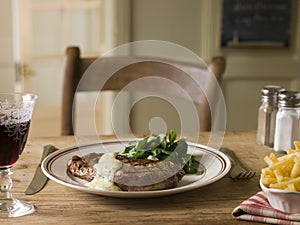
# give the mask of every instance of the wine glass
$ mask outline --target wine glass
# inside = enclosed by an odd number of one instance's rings
[[[11,168],[16,161],[17,161],[23,150],[27,140],[33,110],[37,96],[32,94],[18,93],[0,93],[0,217],[16,217],[29,214],[35,211],[34,206],[28,203],[15,199],[10,191],[12,187],[12,180],[10,176],[12,173]]]

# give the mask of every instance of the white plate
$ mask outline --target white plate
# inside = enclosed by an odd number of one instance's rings
[[[74,179],[67,174],[66,169],[67,162],[75,155],[84,155],[93,152],[103,153],[108,152],[118,152],[122,150],[128,141],[132,141],[132,139],[123,139],[121,140],[112,140],[99,143],[93,143],[80,146],[75,146],[62,149],[53,153],[44,159],[42,163],[42,169],[45,175],[52,180],[60,184],[82,191],[95,194],[112,197],[127,198],[140,198],[159,197],[193,190],[200,187],[205,186],[218,180],[225,176],[229,171],[231,166],[229,158],[218,150],[202,145],[188,142],[188,153],[201,158],[200,162],[202,167],[204,168],[204,173],[200,175],[185,175],[176,188],[163,190],[134,192],[118,191],[108,191],[92,188],[85,186],[78,179]]]

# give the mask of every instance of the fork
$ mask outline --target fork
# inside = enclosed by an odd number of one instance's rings
[[[237,180],[243,180],[252,178],[255,174],[255,171],[253,171],[244,167],[236,156],[233,151],[227,148],[223,147],[219,149],[222,152],[229,158],[232,164],[232,167],[230,171],[230,175],[232,179]]]

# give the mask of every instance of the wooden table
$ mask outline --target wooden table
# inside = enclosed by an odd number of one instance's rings
[[[34,195],[28,196],[24,195],[24,191],[32,179],[35,169],[39,162],[44,145],[52,144],[60,148],[76,144],[74,137],[70,136],[39,138],[29,138],[24,152],[19,160],[13,168],[14,173],[12,177],[14,182],[13,192],[15,197],[35,204],[36,212],[30,215],[18,218],[8,219],[0,219],[0,224],[111,224],[215,224],[252,224],[254,223],[236,220],[231,215],[232,210],[243,201],[260,190],[258,183],[261,168],[266,167],[262,158],[273,150],[256,144],[256,131],[250,132],[230,132],[226,133],[223,145],[234,150],[236,154],[244,164],[257,172],[256,176],[250,180],[244,181],[233,181],[228,175],[219,181],[196,190],[171,196],[149,199],[122,199],[99,196],[78,191],[61,185],[49,180],[45,188],[40,192]],[[203,133],[200,140],[207,140],[208,133]],[[102,137],[103,140],[110,137]]]

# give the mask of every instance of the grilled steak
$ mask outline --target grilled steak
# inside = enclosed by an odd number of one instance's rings
[[[170,161],[156,161],[145,159],[136,159],[128,158],[123,156],[117,155],[116,158],[122,162],[121,168],[117,170],[114,176],[114,183],[118,186],[123,190],[128,191],[142,191],[159,190],[172,188],[176,187],[181,179],[185,174],[184,170],[178,165]],[[73,156],[69,162],[67,168],[68,172],[75,176],[85,180],[90,181],[96,176],[96,172],[92,165],[87,163],[90,156],[85,156],[81,157],[77,156]]]
[[[119,186],[122,190],[133,191],[142,191],[159,190],[172,188],[176,187],[181,179],[185,174],[184,170],[176,164],[170,161],[156,161],[144,159],[133,159],[120,156],[115,157],[123,162],[122,167],[115,173],[114,180],[115,184]]]

